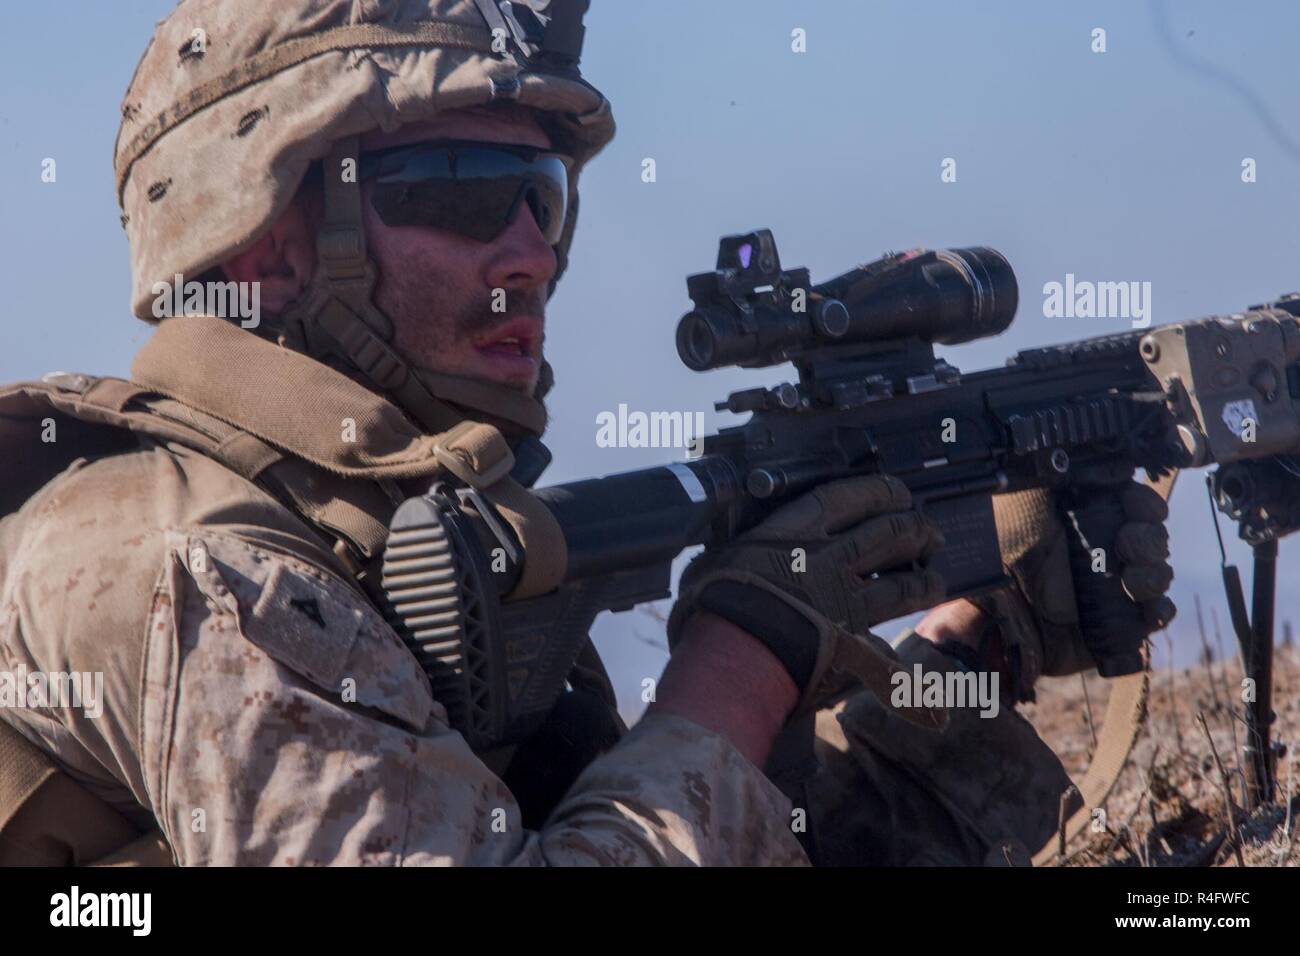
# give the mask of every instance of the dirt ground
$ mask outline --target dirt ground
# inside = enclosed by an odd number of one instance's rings
[[[1294,752],[1300,744],[1300,650],[1280,646],[1275,653],[1274,737],[1288,747],[1277,763],[1277,803],[1246,814],[1240,745],[1244,737],[1241,670],[1233,649],[1221,648],[1217,654],[1203,654],[1199,667],[1173,669],[1165,664],[1171,657],[1167,635],[1157,635],[1154,645],[1155,661],[1147,720],[1125,770],[1105,804],[1105,832],[1088,828],[1067,847],[1067,866],[1300,866],[1300,840],[1295,839],[1300,802],[1300,756]],[[1039,701],[1023,711],[1077,779],[1086,768],[1094,743],[1088,720],[1100,724],[1108,696],[1108,682],[1094,675],[1039,681]],[[1206,735],[1207,728],[1223,769],[1221,773]],[[1232,815],[1228,816],[1226,791],[1231,793]],[[1208,664],[1205,657],[1221,655],[1223,659]]]

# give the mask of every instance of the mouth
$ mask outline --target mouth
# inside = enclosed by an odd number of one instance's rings
[[[473,345],[492,377],[510,380],[530,379],[540,368],[542,337],[542,320],[533,318],[516,318],[497,327],[475,341]]]

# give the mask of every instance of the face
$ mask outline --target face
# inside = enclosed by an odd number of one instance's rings
[[[368,251],[378,270],[374,302],[395,324],[394,346],[410,363],[426,369],[485,380],[530,393],[536,385],[543,355],[544,309],[547,287],[557,268],[556,256],[542,235],[527,204],[521,203],[517,216],[495,239],[483,243],[448,231],[425,227],[388,227],[368,203],[371,183],[363,183],[363,216]],[[263,306],[274,311],[292,302],[305,287],[314,268],[314,224],[320,220],[319,198],[303,195],[253,248],[225,265],[227,274],[238,280],[261,279]],[[375,132],[362,137],[362,151],[426,141],[462,139],[550,148],[550,140],[530,110],[451,110],[428,122],[404,126],[392,133]]]

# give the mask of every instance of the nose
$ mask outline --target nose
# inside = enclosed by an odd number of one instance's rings
[[[491,243],[491,251],[486,268],[485,279],[491,287],[518,290],[529,290],[546,286],[555,275],[557,264],[555,252],[545,239],[527,203],[521,203],[514,219]]]

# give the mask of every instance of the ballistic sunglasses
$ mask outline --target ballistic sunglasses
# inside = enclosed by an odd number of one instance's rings
[[[567,209],[568,177],[572,158],[533,147],[470,141],[444,141],[405,145],[364,153],[358,159],[358,179],[375,181],[370,203],[382,221],[390,227],[423,226],[449,230],[484,243],[494,239],[514,220],[522,204],[526,203],[548,245],[560,242]]]

